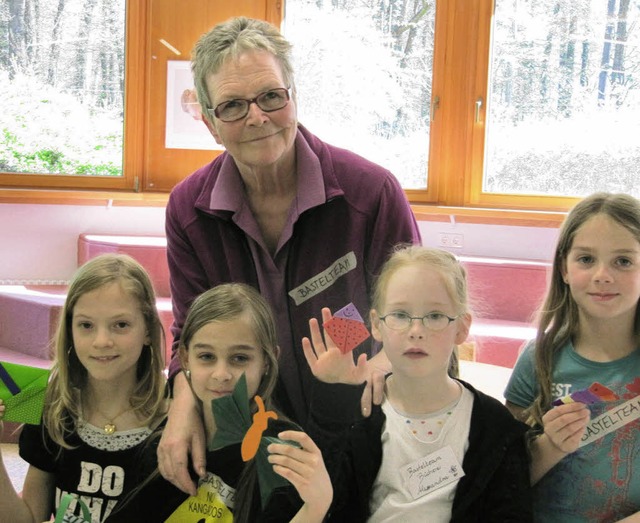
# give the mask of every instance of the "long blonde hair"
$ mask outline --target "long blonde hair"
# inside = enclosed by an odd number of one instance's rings
[[[254,335],[264,354],[267,365],[256,393],[263,399],[266,410],[274,410],[272,396],[278,377],[277,355],[278,351],[275,323],[270,307],[257,290],[248,285],[240,283],[230,283],[217,286],[205,292],[196,298],[190,308],[181,333],[179,350],[184,369],[191,340],[197,331],[212,321],[230,321],[247,312],[252,322]],[[237,486],[235,497],[234,523],[249,523],[250,512],[257,479],[255,460],[251,460],[245,465]],[[251,400],[251,409],[254,413],[257,409],[255,401]],[[283,415],[278,412],[278,418],[282,419]]]
[[[569,212],[560,229],[559,236],[554,255],[551,279],[545,300],[539,312],[537,336],[535,342],[535,363],[539,392],[534,402],[525,413],[528,417],[528,423],[534,426],[541,426],[544,413],[549,409],[552,399],[552,376],[555,356],[577,331],[579,324],[578,308],[571,294],[570,289],[563,279],[563,270],[577,232],[586,221],[597,215],[605,215],[627,230],[640,242],[640,201],[627,194],[617,194],[598,192],[583,199]],[[634,333],[640,345],[640,307],[636,307]]]
[[[151,427],[164,416],[165,377],[163,372],[165,339],[162,325],[157,311],[153,286],[145,269],[130,256],[119,254],[104,254],[89,260],[77,270],[70,284],[58,325],[55,341],[55,359],[45,401],[43,417],[44,426],[52,440],[62,447],[71,448],[64,438],[76,431],[81,414],[81,395],[86,386],[88,374],[75,353],[72,331],[72,319],[75,306],[81,296],[111,283],[117,283],[138,302],[143,317],[150,342],[143,350],[137,364],[137,382],[130,399],[134,412]]]

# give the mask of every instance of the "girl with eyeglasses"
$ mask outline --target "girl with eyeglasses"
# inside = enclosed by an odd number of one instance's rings
[[[333,405],[347,402],[354,405],[354,418],[368,363],[364,354],[355,361],[350,353],[342,354],[326,331],[322,334],[317,319],[310,319],[310,338],[303,338],[303,348],[308,363],[317,381],[314,392],[324,399],[333,394],[334,401],[311,402],[313,431],[326,435],[314,439],[321,442],[334,487],[334,500],[329,521],[365,521],[442,522],[511,521],[520,523],[532,520],[528,457],[525,438],[527,426],[513,418],[503,405],[452,375],[455,347],[465,341],[471,324],[465,270],[453,255],[444,251],[417,246],[397,248],[383,267],[374,288],[370,318],[373,337],[382,344],[393,370],[386,378],[383,405],[374,407],[370,417],[357,420],[342,418]],[[321,317],[325,323],[331,319],[330,310],[324,307]]]

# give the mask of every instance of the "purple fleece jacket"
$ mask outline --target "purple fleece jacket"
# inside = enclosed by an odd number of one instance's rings
[[[288,294],[282,301],[287,304],[293,346],[281,346],[279,365],[280,378],[275,398],[283,412],[305,427],[307,421],[309,397],[312,378],[301,347],[301,338],[308,335],[308,319],[320,316],[321,308],[326,306],[335,311],[352,302],[365,318],[370,308],[369,296],[374,278],[393,247],[400,242],[420,243],[420,234],[414,217],[403,191],[395,177],[387,170],[351,152],[326,144],[299,125],[299,133],[320,161],[325,186],[326,202],[302,213],[295,224],[289,247],[286,271],[286,287]],[[210,197],[221,166],[228,153],[225,152],[178,184],[171,193],[166,212],[166,230],[174,320],[172,327],[174,347],[169,376],[174,376],[180,368],[176,347],[189,306],[198,295],[216,285],[229,282],[243,282],[259,288],[254,261],[244,233],[232,220],[232,212],[211,210]],[[354,352],[371,354],[375,350],[370,342],[364,342]]]

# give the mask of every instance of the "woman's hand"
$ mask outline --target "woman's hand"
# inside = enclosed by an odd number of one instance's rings
[[[313,317],[309,322],[310,332],[310,339],[306,337],[302,339],[303,350],[310,369],[316,378],[326,383],[360,384],[368,379],[370,372],[367,363],[367,354],[361,354],[355,363],[351,351],[343,354],[326,332],[323,338],[318,321]],[[322,315],[323,323],[328,322],[332,317],[329,308],[322,308]]]
[[[309,523],[315,521],[322,522],[331,504],[333,497],[333,489],[321,452],[313,441],[306,433],[298,431],[284,431],[277,436],[281,439],[293,441],[299,443],[301,448],[282,443],[272,443],[267,448],[270,454],[268,458],[275,472],[289,481],[296,489],[304,503],[303,507],[292,521],[302,521]]]
[[[198,411],[196,401],[184,376],[181,372],[174,379],[174,398],[169,409],[168,418],[158,448],[158,468],[164,478],[186,493],[195,496],[197,487],[190,475],[188,469],[189,455],[190,453],[194,469],[201,478],[206,474],[205,437],[202,419]]]
[[[371,414],[373,405],[380,405],[384,399],[385,377],[391,370],[391,365],[383,349],[381,350],[368,361],[368,368],[370,373],[366,379],[367,383],[363,391],[361,399],[361,409],[363,417],[367,417]]]

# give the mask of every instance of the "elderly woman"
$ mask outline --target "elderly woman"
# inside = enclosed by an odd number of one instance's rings
[[[280,375],[275,398],[283,411],[305,428],[312,378],[301,347],[301,337],[308,335],[308,319],[318,316],[323,305],[334,311],[351,302],[363,313],[369,310],[369,292],[372,281],[393,246],[401,242],[420,243],[418,228],[401,186],[389,171],[355,154],[324,143],[298,123],[294,81],[290,55],[291,46],[275,27],[261,20],[238,17],[218,25],[200,38],[193,51],[192,66],[195,84],[205,121],[216,141],[227,150],[177,185],[171,194],[166,211],[166,229],[174,318],[174,354],[170,367],[174,398],[158,453],[161,473],[184,490],[194,494],[195,488],[187,470],[189,451],[196,473],[204,471],[204,439],[194,400],[175,354],[187,310],[196,296],[216,285],[227,282],[245,282],[259,289],[272,307],[277,320],[280,349]],[[224,388],[225,375],[211,376],[211,386]],[[353,352],[372,354],[373,347],[367,342]],[[372,399],[370,390],[363,400],[363,414]]]

